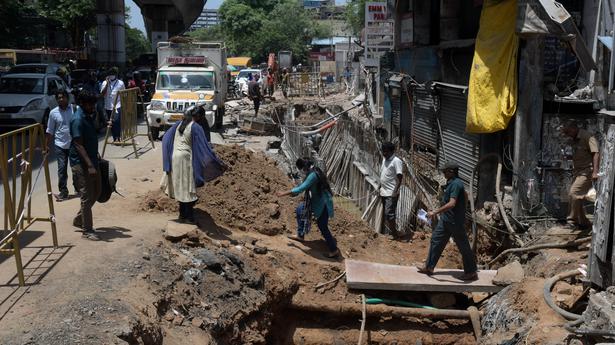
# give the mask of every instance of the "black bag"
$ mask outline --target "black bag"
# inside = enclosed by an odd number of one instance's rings
[[[101,158],[99,161],[99,167],[101,183],[101,192],[97,200],[99,203],[103,203],[107,202],[110,198],[112,193],[117,192],[116,188],[117,176],[114,164],[106,160]]]

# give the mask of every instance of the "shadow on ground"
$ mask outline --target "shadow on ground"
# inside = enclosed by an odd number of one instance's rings
[[[19,281],[17,272],[6,282],[0,282],[0,320],[2,320],[20,300],[25,294],[29,293],[31,287],[40,283],[45,276],[63,259],[73,246],[62,246],[55,248],[52,246],[44,246],[42,247],[29,247],[28,250],[36,250],[35,255],[24,264],[23,269],[25,282],[25,286],[19,286]]]

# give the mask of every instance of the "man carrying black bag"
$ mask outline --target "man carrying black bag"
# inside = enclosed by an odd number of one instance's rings
[[[70,122],[70,133],[72,140],[70,148],[69,157],[75,184],[80,194],[80,208],[76,216],[73,221],[73,225],[81,229],[83,238],[95,241],[100,240],[93,227],[92,208],[99,196],[101,191],[101,181],[99,167],[98,140],[95,120],[96,114],[95,109],[97,98],[93,93],[85,91],[80,94],[79,99],[80,106]]]

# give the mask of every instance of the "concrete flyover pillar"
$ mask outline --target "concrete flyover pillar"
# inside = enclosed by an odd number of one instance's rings
[[[97,53],[96,55],[98,63],[120,66],[124,66],[126,62],[125,27],[125,8],[124,0],[97,0]]]
[[[165,16],[153,16],[151,20],[150,30],[151,30],[150,38],[152,46],[152,51],[156,51],[156,47],[158,42],[164,41],[168,41],[169,37],[169,23]],[[168,9],[159,9],[161,10],[168,11]]]

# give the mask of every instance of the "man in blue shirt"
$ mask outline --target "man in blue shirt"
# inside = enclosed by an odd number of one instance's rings
[[[100,239],[93,229],[92,208],[99,196],[101,191],[101,186],[100,173],[98,167],[98,141],[95,120],[96,113],[95,109],[97,98],[92,92],[84,91],[79,96],[80,106],[77,111],[70,124],[70,132],[72,139],[72,143],[70,149],[70,161],[74,178],[80,193],[80,209],[73,221],[73,225],[79,228],[83,231],[82,237],[87,239],[96,241]]]
[[[476,261],[465,230],[466,195],[463,182],[458,176],[459,167],[457,163],[453,162],[447,162],[442,169],[447,180],[442,201],[443,206],[435,210],[428,213],[428,217],[434,220],[439,213],[441,217],[432,235],[427,261],[423,267],[419,268],[419,272],[429,275],[433,274],[435,268],[439,259],[451,236],[456,244],[462,256],[463,261],[464,273],[460,278],[462,280],[478,280]]]
[[[67,89],[60,89],[55,95],[58,106],[50,111],[46,131],[46,150],[49,150],[53,140],[54,145],[54,151],[56,156],[58,168],[58,185],[59,193],[56,197],[57,201],[68,200],[69,194],[67,186],[68,175],[67,170],[68,166],[69,150],[71,143],[71,139],[69,127],[73,114],[73,110],[69,103],[69,97]],[[73,186],[75,184],[73,177]]]

